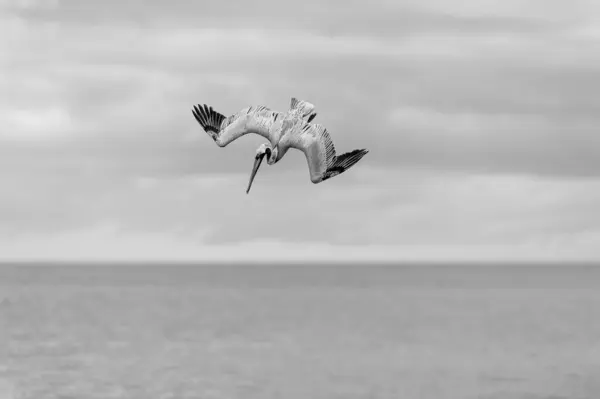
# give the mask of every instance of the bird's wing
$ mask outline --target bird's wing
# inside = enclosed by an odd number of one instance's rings
[[[307,101],[298,99],[292,96],[290,106],[290,111],[294,113],[304,120],[309,123],[316,117],[317,113],[315,110],[315,106]]]
[[[284,134],[278,145],[280,152],[284,153],[289,148],[295,148],[303,152],[306,157],[312,183],[318,183],[340,174],[358,162],[368,151],[365,149],[359,149],[337,156],[333,142],[326,128],[318,124],[305,123],[298,128]]]
[[[277,112],[263,106],[250,106],[228,117],[214,111],[212,107],[200,104],[193,107],[192,113],[198,122],[209,135],[220,147],[224,147],[236,139],[249,133],[254,133],[262,136],[269,140],[273,146],[277,144],[281,123],[284,117],[283,113]]]

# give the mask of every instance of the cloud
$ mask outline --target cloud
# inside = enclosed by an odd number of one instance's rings
[[[36,248],[41,239],[48,239],[57,256],[70,257],[66,244],[82,241],[81,250],[94,256],[124,256],[136,259],[153,254],[138,250],[145,240],[161,251],[156,257],[167,257],[168,252],[178,259],[202,255],[196,248],[209,248],[215,259],[238,245],[248,245],[253,248],[256,243],[276,243],[271,252],[265,244],[263,258],[284,256],[286,252],[277,252],[280,246],[299,252],[304,242],[321,249],[314,254],[330,253],[331,260],[345,257],[346,249],[354,247],[365,256],[376,256],[373,248],[380,248],[387,257],[409,260],[418,255],[422,258],[428,252],[433,257],[453,254],[456,260],[475,255],[490,260],[520,254],[537,259],[546,253],[558,256],[577,255],[576,248],[585,256],[599,255],[600,219],[594,216],[600,193],[600,181],[527,177],[515,175],[498,176],[408,171],[403,173],[366,167],[318,186],[309,182],[306,171],[284,171],[267,167],[260,171],[250,196],[244,192],[248,176],[232,174],[127,178],[112,182],[90,174],[47,181],[45,186],[18,190],[19,182],[15,181],[9,194],[0,201],[0,217],[4,222],[0,231],[4,250],[0,251],[0,258],[13,257],[13,244],[23,249],[28,241]],[[523,249],[513,253],[510,247]]]
[[[487,248],[499,257],[499,249],[524,242],[539,251],[551,245],[586,246],[594,244],[600,220],[594,217],[600,154],[597,131],[600,102],[593,88],[599,77],[600,59],[593,17],[597,4],[582,0],[571,3],[528,1],[418,1],[364,3],[356,1],[307,2],[293,15],[284,4],[261,0],[252,7],[236,8],[224,3],[137,1],[4,1],[0,18],[0,51],[7,56],[0,67],[0,155],[0,235],[6,240],[70,239],[79,232],[168,242],[164,248],[178,248],[180,237],[200,235],[203,247],[234,246],[257,241],[290,247],[315,242],[323,253],[345,246],[374,246],[424,248]],[[254,103],[285,111],[292,95],[314,102],[319,113],[315,121],[327,126],[338,152],[367,147],[371,152],[352,171],[316,186],[309,182],[305,157],[291,150],[273,169],[264,165],[249,196],[243,194],[255,148],[264,140],[246,136],[224,149],[217,148],[197,124],[190,112],[192,104],[207,103],[226,115]]]
[[[315,0],[304,0],[303,6],[291,9],[271,0],[254,1],[253,7],[239,7],[224,3],[201,4],[178,0],[166,4],[158,0],[131,0],[124,2],[109,0],[101,4],[90,1],[62,0],[63,1],[36,2],[38,7],[20,7],[13,5],[12,9],[27,17],[42,20],[54,20],[69,24],[124,25],[133,21],[144,26],[167,28],[175,26],[195,26],[227,28],[236,26],[246,28],[268,25],[274,29],[286,27],[323,34],[336,35],[344,34],[370,36],[382,36],[425,30],[443,31],[454,29],[478,31],[500,29],[530,29],[538,27],[552,16],[565,16],[564,11],[572,11],[574,7],[537,6],[531,2],[526,6],[522,2],[510,1],[503,4],[498,2],[487,7],[467,5],[457,1],[447,4],[435,1],[421,2],[412,0],[400,2],[377,1],[366,7],[361,1],[333,0],[325,4]],[[53,2],[56,7],[47,7]]]
[[[39,111],[15,108],[17,109],[8,109],[6,113],[0,117],[0,122],[5,130],[0,135],[6,137],[25,140],[55,138],[70,133],[70,115],[64,109],[58,108],[49,108]]]
[[[431,167],[464,168],[460,160],[484,169],[508,173],[516,165],[519,172],[589,174],[597,170],[595,129],[599,104],[594,92],[586,89],[596,80],[598,60],[591,41],[565,36],[540,40],[519,34],[499,36],[458,34],[441,36],[422,34],[395,40],[354,39],[349,37],[331,38],[281,30],[276,37],[266,30],[179,29],[150,31],[139,28],[99,28],[83,30],[76,26],[45,35],[38,51],[27,51],[27,57],[15,57],[15,64],[25,63],[3,84],[12,97],[6,114],[20,113],[44,121],[44,115],[55,115],[53,122],[69,120],[69,127],[52,129],[52,119],[44,134],[75,132],[79,137],[96,136],[121,148],[132,145],[131,153],[143,146],[176,146],[183,137],[198,137],[198,129],[188,110],[195,102],[208,102],[227,115],[251,103],[267,104],[278,109],[286,109],[291,93],[313,101],[321,111],[318,119],[349,146],[366,146],[365,141],[380,154],[376,159],[386,165],[405,159]],[[406,109],[429,113],[432,125],[427,132],[384,115]],[[479,141],[490,145],[473,145],[470,137],[455,133],[463,126],[450,124],[470,114],[469,131],[479,130]],[[29,137],[19,125],[8,124],[8,137]],[[459,148],[457,156],[428,154],[451,147]],[[64,43],[55,53],[43,52],[61,38]],[[410,148],[411,140],[417,140],[419,149]],[[522,159],[516,162],[507,154],[517,154]],[[31,53],[41,62],[31,65]],[[413,156],[400,152],[408,147]],[[492,158],[486,155],[500,149]]]
[[[376,245],[372,246],[333,246],[319,242],[297,244],[283,243],[278,241],[260,240],[233,244],[205,245],[166,233],[118,234],[112,225],[101,225],[87,230],[55,235],[48,239],[34,237],[24,240],[13,240],[5,243],[2,260],[7,261],[57,261],[80,262],[244,262],[366,262],[372,264],[376,262],[479,262],[483,261],[502,262],[541,262],[588,261],[597,259],[597,244],[600,237],[596,235],[585,237],[573,247],[547,246],[536,246],[527,244],[466,246],[403,245],[397,246]],[[32,247],[36,248],[35,252],[30,251]]]
[[[597,176],[600,165],[596,156],[600,141],[593,133],[592,120],[564,121],[538,114],[503,114],[497,113],[487,114],[472,112],[458,112],[448,113],[425,108],[409,107],[401,107],[391,111],[389,117],[390,123],[403,133],[404,144],[397,152],[397,161],[409,165],[421,164],[425,167],[438,169],[449,168],[459,170],[483,171],[497,173],[519,173],[533,175],[572,176]],[[388,148],[388,158],[393,156]]]

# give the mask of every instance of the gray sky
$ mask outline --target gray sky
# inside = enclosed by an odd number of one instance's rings
[[[240,2],[204,2],[184,0],[0,0],[0,259],[392,259],[600,259],[600,28],[600,3],[593,0],[388,0],[361,1],[345,0],[288,2],[259,0],[243,7]],[[291,150],[279,164],[262,166],[249,195],[244,194],[256,148],[265,140],[248,136],[219,149],[197,124],[190,111],[193,104],[206,102],[226,116],[255,103],[286,111],[292,96],[312,102],[319,113],[315,121],[327,126],[339,153],[365,147],[371,152],[349,172],[313,186],[303,154]]]

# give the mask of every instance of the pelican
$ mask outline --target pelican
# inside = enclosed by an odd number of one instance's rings
[[[344,172],[357,163],[369,151],[365,149],[357,149],[337,156],[332,140],[326,128],[319,124],[311,123],[316,115],[314,104],[292,97],[289,111],[285,113],[274,111],[264,106],[250,106],[228,117],[216,112],[211,106],[198,104],[193,107],[192,113],[205,132],[212,138],[219,147],[224,147],[238,138],[250,133],[255,133],[267,139],[268,143],[261,144],[257,149],[253,166],[246,192],[248,194],[256,174],[265,156],[268,164],[272,165],[280,161],[290,148],[295,148],[303,152],[306,158],[312,183],[320,183]]]

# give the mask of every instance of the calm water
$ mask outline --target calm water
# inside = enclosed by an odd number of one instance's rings
[[[0,266],[0,399],[27,398],[141,398],[264,398],[394,398],[598,399],[600,392],[600,267],[478,266],[282,266],[17,266]]]

